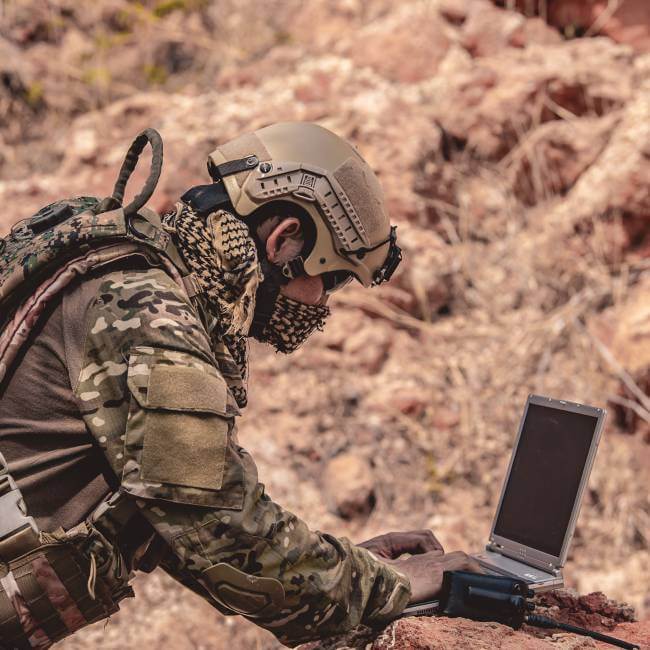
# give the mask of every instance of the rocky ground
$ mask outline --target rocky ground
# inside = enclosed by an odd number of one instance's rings
[[[427,617],[415,618],[411,617],[396,621],[380,632],[361,627],[346,636],[300,647],[305,650],[344,650],[350,648],[364,648],[368,650],[464,650],[468,648],[480,650],[490,650],[497,648],[504,650],[573,650],[602,647],[612,647],[582,636],[524,625],[516,631],[507,626],[494,622],[479,622],[461,618]],[[549,594],[545,594],[536,598],[536,612],[540,615],[564,623],[589,629],[646,647],[650,646],[650,621],[633,622],[633,608],[610,601],[600,592],[581,597],[565,590],[559,590]]]
[[[108,195],[130,138],[146,125],[159,129],[165,141],[165,168],[153,206],[163,210],[191,185],[206,181],[205,160],[214,145],[243,131],[281,120],[314,120],[353,140],[381,176],[406,258],[392,285],[368,292],[353,288],[337,297],[329,326],[292,357],[282,357],[252,345],[251,403],[240,425],[242,443],[253,452],[270,495],[320,529],[359,540],[390,529],[432,527],[447,549],[478,550],[486,538],[523,403],[531,391],[609,407],[610,412],[566,570],[567,584],[582,593],[598,590],[633,605],[641,619],[650,611],[650,189],[650,57],[644,44],[649,30],[645,2],[589,3],[590,16],[570,14],[571,2],[502,2],[510,11],[485,0],[333,1],[268,0],[264,4],[183,0],[153,2],[45,0],[0,4],[0,234],[50,200],[78,193]],[[222,618],[192,594],[156,574],[135,580],[137,597],[106,625],[97,624],[61,647],[277,648],[270,635],[240,620]],[[447,647],[444,643],[415,646],[396,641],[408,626],[426,626],[425,642],[441,622],[397,622],[391,647]],[[474,647],[521,647],[515,637],[500,645],[487,629]]]

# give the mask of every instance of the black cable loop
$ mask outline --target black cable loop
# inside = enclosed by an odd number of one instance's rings
[[[158,182],[161,172],[163,160],[163,145],[161,136],[155,129],[147,128],[136,137],[127,152],[113,190],[112,197],[122,204],[127,183],[137,165],[139,158],[147,143],[151,144],[152,152],[152,157],[150,173],[141,192],[123,209],[126,216],[134,214],[143,207],[152,195]]]
[[[525,622],[529,625],[537,627],[563,630],[571,633],[589,637],[608,644],[623,648],[627,650],[636,650],[640,647],[637,643],[632,643],[592,630],[565,623],[562,623],[541,615],[532,614],[525,617]]]

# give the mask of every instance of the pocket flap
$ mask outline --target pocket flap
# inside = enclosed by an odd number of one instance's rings
[[[132,394],[140,406],[145,409],[207,413],[228,416],[239,415],[239,410],[229,390],[225,380],[215,367],[190,354],[156,349],[135,348],[129,359],[128,386]]]
[[[157,365],[152,368],[150,377],[147,398],[147,408],[173,410],[208,412],[222,415],[226,413],[226,403],[227,387],[224,379],[219,376],[209,374],[197,368],[191,367]]]
[[[226,382],[215,366],[194,354],[161,348],[140,346],[131,349],[127,379],[132,398],[124,439],[122,488],[134,496],[209,507],[240,508],[243,500],[242,473],[232,440],[234,418],[238,411]]]

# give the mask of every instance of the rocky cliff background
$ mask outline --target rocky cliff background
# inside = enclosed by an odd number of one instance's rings
[[[633,605],[641,619],[650,613],[650,11],[647,0],[508,0],[496,4],[485,0],[268,0],[264,2],[173,0],[77,2],[70,0],[2,0],[0,8],[0,233],[53,199],[79,194],[108,195],[130,139],[146,125],[159,129],[165,141],[165,166],[153,206],[164,211],[187,187],[207,181],[205,158],[218,142],[277,120],[314,120],[352,140],[380,174],[406,257],[394,283],[373,291],[352,289],[337,296],[329,327],[289,358],[252,346],[251,404],[239,427],[242,443],[252,451],[271,496],[318,528],[359,541],[387,530],[431,527],[448,550],[478,550],[486,538],[523,403],[531,391],[608,407],[610,414],[584,503],[566,572],[567,584],[582,593],[597,590]],[[136,600],[124,603],[120,614],[62,644],[63,648],[274,648],[272,636],[241,620],[221,617],[197,597],[156,573],[135,580]],[[486,634],[485,647],[500,647]]]

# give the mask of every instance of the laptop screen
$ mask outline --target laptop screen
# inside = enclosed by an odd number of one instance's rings
[[[597,428],[598,418],[592,416],[531,403],[528,409],[499,512],[495,523],[494,534],[554,556],[560,555],[593,437]]]

